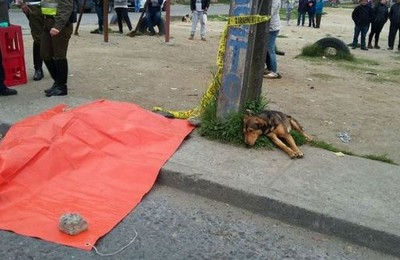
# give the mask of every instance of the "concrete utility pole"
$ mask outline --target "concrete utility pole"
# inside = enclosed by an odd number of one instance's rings
[[[239,112],[245,105],[246,101],[256,100],[261,95],[261,91],[266,53],[267,29],[270,21],[251,25],[233,26],[229,28],[227,36],[223,72],[221,86],[219,92],[217,111],[217,116],[222,119],[226,119],[231,112]],[[270,15],[272,0],[231,0],[229,16],[252,15]]]

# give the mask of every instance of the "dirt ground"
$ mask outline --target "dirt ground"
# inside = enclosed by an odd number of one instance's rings
[[[290,27],[282,22],[281,37],[277,41],[279,49],[286,52],[286,56],[278,56],[278,68],[283,77],[277,80],[264,79],[263,90],[270,101],[270,107],[290,114],[297,118],[311,135],[318,139],[360,155],[384,155],[400,164],[400,139],[397,133],[400,126],[400,74],[398,70],[400,62],[400,52],[386,50],[389,24],[385,24],[380,43],[383,49],[364,51],[357,49],[352,51],[356,58],[374,60],[378,65],[372,65],[368,62],[354,63],[340,63],[321,59],[317,61],[296,58],[303,47],[327,36],[340,38],[346,43],[352,42],[353,24],[351,20],[351,9],[325,8],[327,14],[323,16],[320,29],[295,26],[295,20]],[[70,69],[69,84],[70,95],[93,99],[107,99],[132,102],[150,110],[153,106],[176,110],[186,110],[196,106],[211,80],[215,65],[218,42],[225,22],[209,21],[207,28],[207,42],[200,41],[198,34],[194,41],[188,40],[190,24],[175,20],[170,26],[171,40],[166,44],[164,37],[141,36],[132,38],[125,35],[110,34],[108,43],[103,42],[103,36],[88,33],[97,26],[81,25],[78,36],[71,38],[68,56]],[[32,92],[42,95],[42,91],[51,84],[48,73],[41,82],[30,81],[28,85]],[[26,48],[26,60],[28,71],[32,74],[31,48]],[[345,130],[351,137],[350,143],[343,143],[337,135]],[[25,46],[31,46],[30,34],[25,32]],[[378,76],[365,73],[368,71],[376,72]],[[110,27],[115,31],[117,27]]]

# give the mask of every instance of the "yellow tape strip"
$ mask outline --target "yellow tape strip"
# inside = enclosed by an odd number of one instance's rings
[[[228,31],[228,26],[249,25],[253,25],[259,23],[268,21],[270,18],[270,16],[253,15],[246,15],[240,16],[230,17],[226,26],[225,27],[220,39],[217,57],[217,71],[214,76],[206,91],[202,97],[199,105],[193,109],[182,111],[166,110],[159,107],[153,107],[153,111],[163,111],[172,114],[174,118],[181,119],[185,119],[190,118],[199,117],[204,109],[209,103],[209,102],[214,100],[218,93],[218,88],[222,79],[222,74],[226,45],[226,38]]]

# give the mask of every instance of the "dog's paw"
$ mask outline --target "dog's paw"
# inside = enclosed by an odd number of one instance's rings
[[[299,150],[296,154],[296,158],[303,158],[304,157],[304,153],[300,151]]]

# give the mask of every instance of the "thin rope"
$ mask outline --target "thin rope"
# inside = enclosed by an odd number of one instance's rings
[[[134,228],[135,235],[133,239],[126,245],[121,248],[117,251],[112,253],[103,253],[99,252],[97,248],[93,245],[90,243],[86,243],[85,246],[91,246],[95,251],[98,255],[103,256],[111,256],[119,253],[125,249],[129,246],[134,242],[138,235],[137,231]]]

